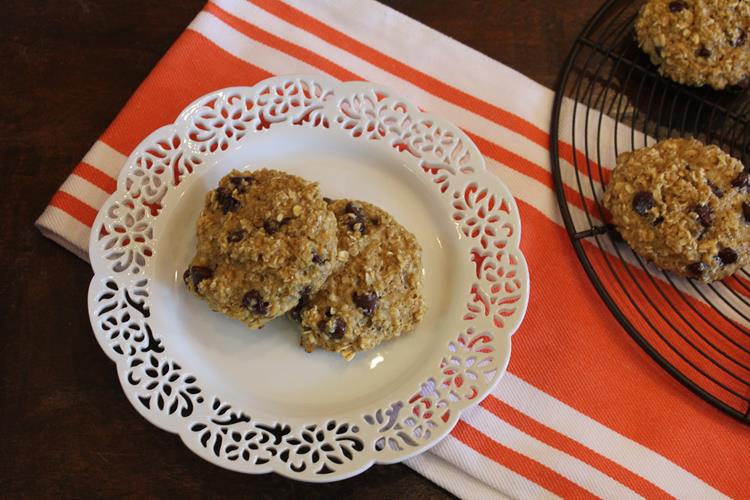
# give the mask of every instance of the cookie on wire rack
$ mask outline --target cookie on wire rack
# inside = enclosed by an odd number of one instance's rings
[[[750,68],[750,42],[747,37],[750,26],[750,2],[743,0],[649,0],[641,9],[635,22],[635,33],[640,46],[658,68],[660,73],[679,83],[694,86],[708,85],[719,90],[736,85],[747,85]]]
[[[604,205],[611,212],[613,224],[633,250],[659,267],[685,277],[694,277],[706,282],[716,281],[731,275],[750,261],[750,199],[747,170],[740,161],[732,157],[714,145],[706,145],[697,140],[676,138],[662,141],[652,146],[619,155],[604,197]]]

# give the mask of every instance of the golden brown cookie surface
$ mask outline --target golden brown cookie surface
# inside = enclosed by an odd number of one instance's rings
[[[185,276],[187,288],[207,302],[212,309],[242,321],[252,328],[257,328],[294,307],[303,293],[318,290],[333,270],[337,242],[336,221],[319,192],[318,186],[299,177],[274,170],[263,169],[250,172],[233,171],[219,181],[219,187],[207,194],[197,229],[197,252]]]
[[[366,202],[346,200],[338,200],[329,204],[338,221],[339,247],[338,267],[321,289],[305,298],[292,316],[300,322],[303,330],[301,344],[308,352],[320,348],[339,353],[348,361],[358,352],[370,349],[389,339],[414,330],[424,315],[425,307],[421,292],[422,270],[421,249],[414,236],[399,224],[386,212]]]
[[[668,139],[653,146],[620,155],[604,196],[604,204],[611,213],[613,223],[624,239],[636,252],[661,268],[683,276],[699,278],[706,282],[719,280],[734,273],[750,261],[750,196],[748,192],[748,174],[741,162],[731,157],[716,146],[703,144],[695,139]]]
[[[641,47],[650,57],[652,62],[658,66],[661,73],[680,83],[696,86],[709,85],[717,90],[746,82],[750,72],[750,42],[747,37],[750,32],[750,2],[743,0],[649,0],[641,9],[635,23],[636,36]]]

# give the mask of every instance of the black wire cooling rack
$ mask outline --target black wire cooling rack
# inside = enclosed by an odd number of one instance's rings
[[[554,104],[551,132],[551,156],[556,188],[564,222],[578,257],[600,296],[631,337],[664,369],[706,401],[750,425],[750,276],[747,269],[711,286],[662,272],[636,255],[607,224],[601,198],[608,173],[601,163],[611,166],[616,155],[668,137],[690,136],[721,147],[750,166],[750,91],[740,88],[717,91],[681,86],[661,76],[636,44],[632,25],[642,2],[610,0],[596,13],[574,43],[561,77]]]

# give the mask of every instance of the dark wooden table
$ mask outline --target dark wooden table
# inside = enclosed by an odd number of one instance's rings
[[[305,485],[274,475],[254,476],[237,474],[212,466],[186,449],[175,436],[157,429],[140,417],[123,396],[109,359],[103,355],[92,334],[86,311],[86,291],[92,273],[87,264],[40,235],[32,225],[60,184],[158,60],[202,6],[204,0],[37,0],[8,0],[0,20],[0,111],[0,197],[2,201],[0,247],[0,336],[0,496],[58,497],[127,496],[231,496],[276,497],[438,498],[450,495],[403,465],[376,466],[354,479],[323,485]],[[554,85],[570,44],[600,2],[596,0],[423,0],[389,0],[387,4],[511,66],[549,87]]]

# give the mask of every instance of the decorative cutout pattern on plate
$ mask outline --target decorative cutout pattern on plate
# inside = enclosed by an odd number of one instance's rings
[[[301,480],[324,481],[349,477],[377,462],[398,462],[433,445],[454,426],[462,410],[482,399],[498,381],[509,359],[510,337],[520,324],[528,299],[528,271],[519,247],[520,223],[515,202],[505,187],[485,169],[483,159],[470,139],[459,129],[423,112],[387,89],[361,82],[339,83],[323,77],[294,76],[272,78],[252,87],[228,88],[202,97],[186,108],[174,124],[155,131],[133,151],[120,175],[117,189],[96,218],[90,244],[91,261],[96,273],[88,293],[91,322],[102,348],[116,363],[123,388],[134,406],[147,418],[163,428],[179,433],[192,450],[218,465],[245,472],[276,472]],[[404,388],[399,396],[358,414],[337,415],[315,422],[285,422],[283,416],[253,418],[252,408],[237,409],[202,384],[171,352],[151,323],[150,281],[157,221],[168,210],[172,194],[178,194],[183,180],[206,166],[209,157],[225,154],[251,134],[270,134],[278,127],[311,127],[359,141],[384,143],[409,159],[408,164],[427,178],[446,207],[462,236],[466,267],[474,282],[465,292],[466,310],[442,358],[420,384]]]
[[[354,456],[364,450],[364,442],[357,435],[359,428],[355,425],[328,420],[318,425],[312,424],[294,430],[289,424],[277,423],[272,425],[256,422],[243,412],[234,411],[231,406],[216,398],[211,405],[212,414],[205,421],[192,424],[189,429],[197,435],[201,445],[218,457],[234,462],[244,462],[250,465],[261,466],[268,464],[287,467],[294,472],[299,473],[306,471],[316,474],[325,475],[333,473],[338,466],[353,460]]]

